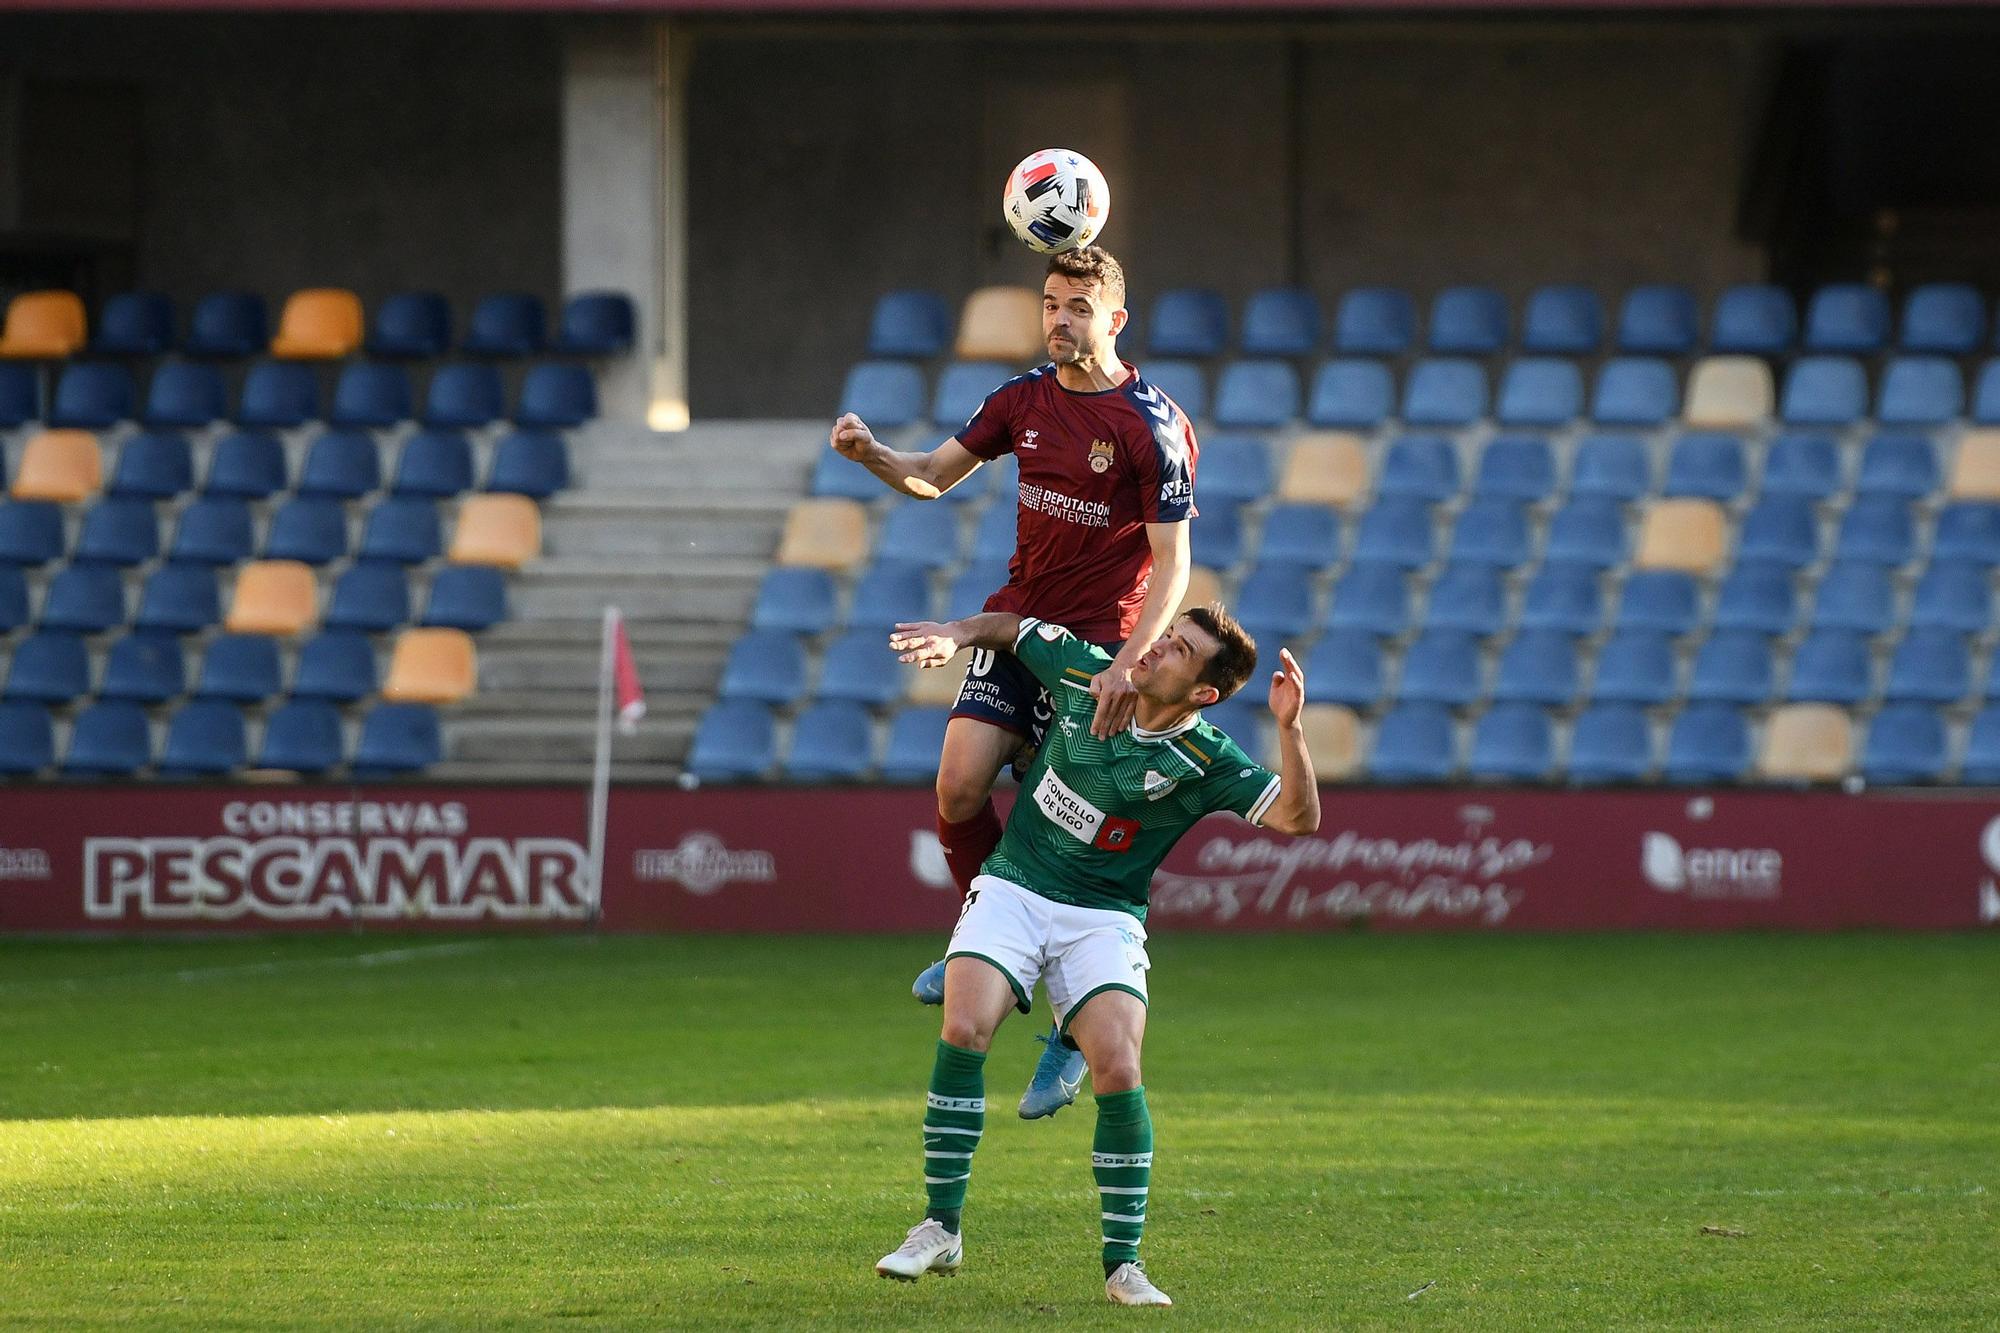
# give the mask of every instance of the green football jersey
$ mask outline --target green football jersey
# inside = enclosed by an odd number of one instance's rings
[[[1088,683],[1113,660],[1104,650],[1079,640],[1062,627],[1024,617],[1014,652],[1051,693],[1053,716],[1038,755],[1025,776],[1001,841],[981,869],[1047,898],[1072,905],[1124,911],[1144,920],[1152,875],[1176,842],[1206,814],[1227,809],[1258,823],[1279,794],[1280,777],[1249,758],[1232,739],[1195,715],[1168,731],[1150,734],[1133,725],[1109,739],[1092,738],[1089,727],[1097,706]]]

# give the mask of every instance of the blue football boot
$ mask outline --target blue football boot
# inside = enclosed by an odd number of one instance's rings
[[[1086,1071],[1085,1056],[1063,1044],[1058,1029],[1052,1025],[1050,1033],[1034,1038],[1044,1043],[1045,1047],[1030,1083],[1019,1104],[1018,1111],[1023,1120],[1051,1116],[1076,1100]]]
[[[944,998],[946,960],[940,960],[921,972],[911,989],[918,1002],[927,1005],[942,1005]]]

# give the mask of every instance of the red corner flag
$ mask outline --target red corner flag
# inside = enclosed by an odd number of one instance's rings
[[[614,684],[619,728],[622,734],[631,735],[636,733],[638,721],[646,714],[646,704],[623,616],[618,614],[614,628]]]

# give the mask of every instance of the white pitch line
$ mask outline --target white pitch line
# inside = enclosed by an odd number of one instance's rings
[[[467,941],[429,946],[420,946],[333,958],[272,960],[265,962],[181,970],[173,974],[176,980],[186,982],[229,976],[285,971],[300,968],[349,965],[369,967],[406,962],[421,958],[455,956],[481,951],[490,946],[488,941]]]

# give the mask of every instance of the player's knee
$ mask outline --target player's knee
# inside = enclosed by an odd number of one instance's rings
[[[977,816],[990,795],[998,771],[987,773],[962,764],[946,764],[940,767],[936,785],[939,814],[948,822],[961,823]]]
[[[992,1034],[972,1019],[948,1013],[944,1018],[940,1035],[943,1041],[958,1048],[982,1053],[988,1050]]]
[[[1091,1064],[1091,1079],[1094,1092],[1100,1095],[1125,1091],[1141,1086],[1143,1081],[1137,1052],[1121,1050],[1100,1056],[1099,1060]]]

